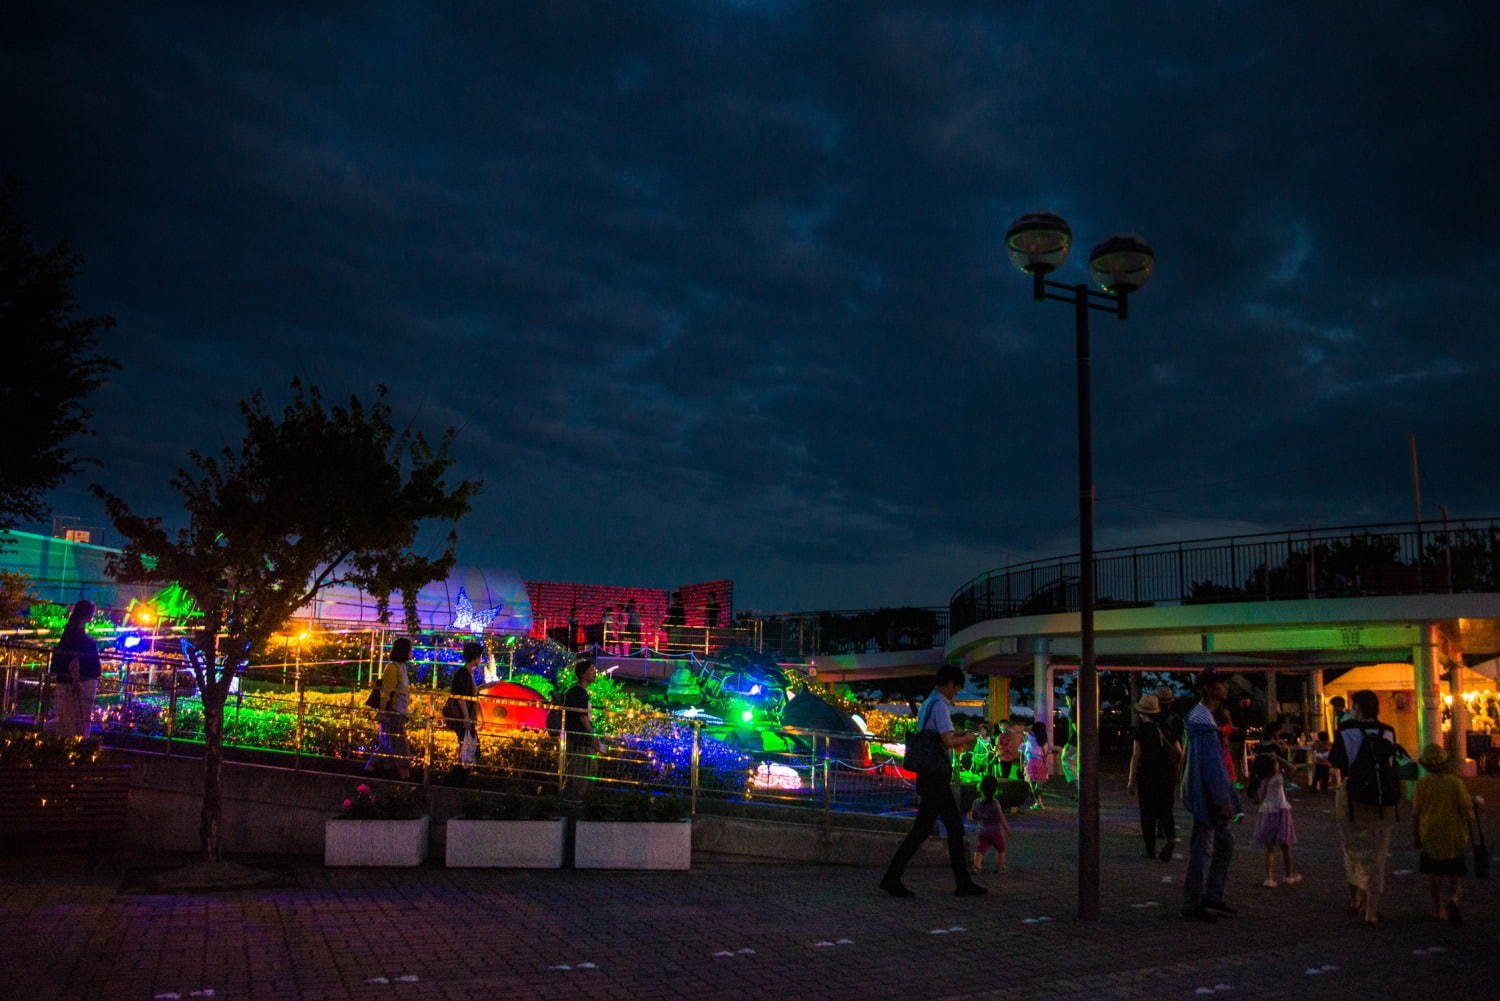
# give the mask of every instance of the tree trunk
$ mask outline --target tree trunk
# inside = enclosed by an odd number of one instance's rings
[[[227,692],[217,683],[211,683],[200,688],[203,711],[204,741],[204,780],[200,827],[201,846],[205,862],[216,862],[221,860],[220,827],[222,810],[221,773],[223,754],[223,731],[224,709]]]

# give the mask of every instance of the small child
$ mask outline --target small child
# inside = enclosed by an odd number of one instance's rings
[[[997,871],[1006,871],[1006,840],[1010,830],[1001,805],[997,800],[998,782],[993,774],[983,776],[980,785],[981,796],[972,806],[970,815],[979,825],[977,844],[973,859],[973,868],[975,872],[981,871],[984,858],[989,848],[994,848],[997,859]]]
[[[1414,810],[1414,838],[1420,853],[1420,871],[1430,875],[1432,894],[1437,918],[1454,926],[1464,923],[1458,907],[1463,878],[1467,875],[1465,856],[1470,846],[1469,826],[1475,819],[1473,800],[1461,778],[1448,771],[1448,756],[1441,746],[1429,743],[1419,757],[1419,764],[1429,773],[1417,783]]]
[[[1025,763],[1025,776],[1034,798],[1028,809],[1035,810],[1044,810],[1042,787],[1049,777],[1049,768],[1046,758],[1047,746],[1047,734],[1045,725],[1041,721],[1033,722],[1031,730],[1026,736],[1022,750]]]
[[[1252,764],[1252,775],[1249,793],[1251,799],[1260,802],[1258,820],[1253,840],[1266,850],[1266,878],[1262,886],[1274,889],[1278,884],[1274,876],[1275,851],[1279,845],[1283,863],[1284,882],[1289,885],[1301,882],[1302,876],[1293,870],[1292,847],[1297,841],[1290,805],[1285,795],[1282,760],[1272,753],[1263,752],[1257,755]]]
[[[1314,764],[1313,776],[1311,786],[1313,791],[1328,792],[1330,787],[1330,755],[1333,748],[1326,731],[1318,731],[1316,740],[1312,743],[1312,753]]]

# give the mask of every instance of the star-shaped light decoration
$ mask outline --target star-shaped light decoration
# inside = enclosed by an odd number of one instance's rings
[[[497,616],[503,607],[503,602],[483,611],[476,611],[464,587],[460,586],[453,603],[454,612],[451,626],[453,630],[479,633],[484,631]]]

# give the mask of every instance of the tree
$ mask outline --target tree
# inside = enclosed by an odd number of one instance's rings
[[[4,454],[0,466],[0,535],[22,522],[43,519],[50,512],[43,496],[81,468],[84,462],[71,447],[70,438],[91,433],[87,425],[92,412],[82,402],[118,363],[97,353],[97,332],[115,325],[111,317],[78,318],[71,285],[81,271],[82,260],[63,243],[44,253],[34,250],[16,204],[21,182],[7,174],[0,182],[0,341],[6,344],[6,357],[0,365],[0,413],[5,414]]]
[[[394,428],[383,385],[371,407],[353,396],[347,406],[326,408],[317,389],[292,382],[293,400],[278,417],[268,413],[260,393],[241,405],[247,431],[238,452],[227,448],[217,457],[191,452],[192,470],[180,469],[171,484],[183,495],[188,525],[169,534],[159,518],[136,515],[120,497],[93,487],[127,545],[113,572],[130,582],[178,581],[203,613],[192,635],[197,649],[192,665],[201,695],[204,716],[205,772],[200,832],[205,861],[219,861],[223,711],[232,680],[253,650],[261,649],[294,612],[332,584],[353,583],[376,597],[383,622],[388,616],[390,594],[401,592],[409,630],[416,631],[416,593],[425,583],[445,577],[453,565],[456,537],[450,529],[444,554],[434,560],[412,551],[422,527],[431,520],[455,522],[466,512],[479,482],[446,483],[452,428],[435,448],[419,433]]]
[[[27,623],[29,606],[37,600],[30,590],[30,579],[26,574],[8,571],[0,571],[0,627],[14,628]]]

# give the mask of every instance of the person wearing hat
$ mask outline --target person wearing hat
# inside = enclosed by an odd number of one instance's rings
[[[1154,691],[1161,710],[1160,719],[1172,739],[1180,745],[1184,743],[1184,724],[1183,717],[1190,708],[1187,699],[1179,698],[1170,685],[1161,685]]]
[[[1183,805],[1193,817],[1188,866],[1184,884],[1184,904],[1181,914],[1190,920],[1212,923],[1219,914],[1236,913],[1223,897],[1235,843],[1229,826],[1233,817],[1243,811],[1226,763],[1215,714],[1229,696],[1227,678],[1210,667],[1200,674],[1197,682],[1200,700],[1184,720],[1187,738],[1183,783]]]
[[[1432,895],[1437,918],[1455,926],[1463,924],[1459,903],[1463,880],[1467,873],[1465,856],[1470,847],[1469,827],[1475,822],[1474,802],[1463,780],[1449,770],[1448,756],[1441,746],[1429,743],[1423,750],[1417,761],[1428,774],[1417,783],[1414,812],[1414,841],[1420,852],[1420,871],[1430,876]]]
[[[1162,862],[1170,861],[1175,846],[1174,791],[1182,749],[1166,725],[1157,695],[1147,694],[1140,697],[1135,707],[1140,717],[1133,734],[1132,754],[1127,781],[1127,792],[1138,797],[1141,829],[1144,842],[1144,858],[1155,858],[1158,830],[1165,839],[1159,857]]]

